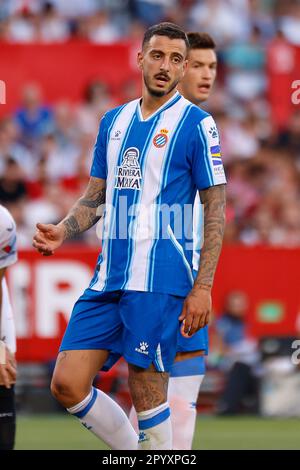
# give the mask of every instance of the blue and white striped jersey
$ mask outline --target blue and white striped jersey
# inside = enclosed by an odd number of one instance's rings
[[[214,121],[211,116],[188,101],[177,92],[172,98],[147,119],[142,118],[139,99],[108,112],[102,119],[98,136],[96,141],[91,176],[106,179],[107,183],[105,211],[103,225],[102,250],[95,273],[89,287],[95,290],[131,290],[167,293],[186,297],[193,284],[192,268],[193,248],[193,208],[196,192],[214,185],[226,183],[220,152],[218,132]]]

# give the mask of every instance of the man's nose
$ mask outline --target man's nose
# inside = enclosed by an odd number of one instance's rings
[[[213,75],[213,72],[211,68],[209,67],[205,67],[203,70],[203,78],[207,80],[208,80],[212,79]]]
[[[161,63],[160,68],[160,69],[166,71],[167,73],[170,69],[170,59],[168,57],[164,57],[164,58]]]

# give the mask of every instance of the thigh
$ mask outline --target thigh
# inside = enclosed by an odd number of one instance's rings
[[[99,370],[100,370],[107,359],[109,353],[105,350],[71,350],[59,352],[57,359],[53,375],[53,382],[59,386],[59,385],[63,388],[71,386],[73,389],[89,391],[94,378]]]
[[[176,353],[177,335],[179,324],[178,318],[181,312],[184,299],[176,296],[157,293],[129,291],[124,293],[119,304],[120,314],[123,324],[122,347],[123,355],[127,362],[147,370],[152,363],[158,372],[167,372],[172,364]]]
[[[118,307],[120,296],[119,292],[106,292],[104,293],[87,289],[75,304],[66,330],[60,348],[60,352],[74,350],[117,350],[122,336],[122,325],[119,314]]]
[[[138,412],[146,411],[157,407],[167,401],[168,381],[170,375],[166,372],[159,372],[155,369],[154,365],[150,365],[148,369],[138,367],[132,364],[128,364],[129,375],[128,380],[132,401],[135,409]]]

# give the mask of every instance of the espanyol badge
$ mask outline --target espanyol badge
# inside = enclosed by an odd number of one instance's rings
[[[155,136],[153,139],[153,143],[157,148],[161,148],[165,146],[168,140],[168,135],[167,137],[168,130],[164,129],[161,129],[160,133],[156,135]]]

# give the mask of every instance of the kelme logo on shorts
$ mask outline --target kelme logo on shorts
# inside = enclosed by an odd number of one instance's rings
[[[139,157],[139,150],[135,147],[131,147],[126,149],[124,153],[121,166],[117,166],[116,175],[115,188],[120,189],[134,189],[141,190],[141,180],[142,178],[140,166],[138,161]]]
[[[148,352],[147,350],[149,346],[147,342],[140,342],[140,346],[139,348],[135,348],[135,351],[138,352],[142,354],[148,355],[149,354],[149,350]]]

